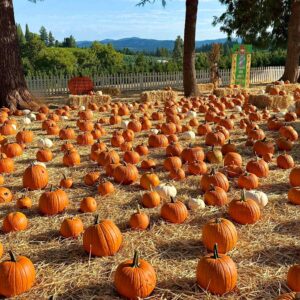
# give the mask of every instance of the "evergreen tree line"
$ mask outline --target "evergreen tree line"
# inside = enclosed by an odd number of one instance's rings
[[[25,26],[25,34],[19,24],[17,28],[18,37],[21,50],[22,61],[25,74],[29,76],[56,75],[76,75],[81,74],[90,76],[97,74],[131,73],[148,72],[167,72],[182,71],[183,45],[183,39],[179,36],[176,38],[173,51],[165,48],[159,48],[154,52],[137,52],[126,48],[120,51],[116,51],[111,44],[105,45],[95,41],[90,48],[76,48],[76,39],[72,36],[64,38],[63,42],[59,42],[53,35],[51,31],[48,32],[46,28],[42,26],[38,34],[30,31],[28,25]],[[285,65],[286,50],[280,49],[274,50],[262,50],[256,49],[252,56],[252,67],[281,66]],[[197,70],[210,68],[210,64],[209,55],[213,45],[204,45],[196,50],[196,68]],[[228,42],[220,45],[220,57],[218,62],[220,69],[227,69],[231,67],[231,48],[234,42]]]

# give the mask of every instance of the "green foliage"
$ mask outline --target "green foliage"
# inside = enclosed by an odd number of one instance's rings
[[[30,32],[28,24],[26,24],[25,31],[25,38],[27,42],[29,41],[32,33]]]
[[[20,24],[17,24],[17,31],[18,41],[21,48],[26,44],[26,41],[25,36],[23,32],[22,28]]]
[[[58,73],[68,73],[68,74],[76,72],[76,67],[77,61],[75,56],[72,52],[67,49],[61,48],[46,48],[41,50],[37,57],[35,61],[35,67],[39,70],[45,73],[55,74]]]
[[[70,48],[75,48],[76,46],[76,42],[75,38],[71,35],[70,37],[65,38],[62,44],[63,47]]]
[[[291,4],[293,0],[262,0],[258,1],[248,0],[219,0],[222,4],[226,6],[226,11],[218,17],[215,17],[213,24],[221,24],[221,31],[225,32],[230,37],[234,35],[242,38],[245,43],[250,43],[262,48],[273,48],[286,46],[287,42],[288,19],[291,13]]]

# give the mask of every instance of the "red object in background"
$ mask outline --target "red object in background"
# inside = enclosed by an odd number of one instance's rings
[[[92,80],[88,77],[83,76],[81,77],[75,77],[69,80],[68,84],[68,88],[71,94],[74,95],[78,95],[89,94],[93,91],[94,85]]]

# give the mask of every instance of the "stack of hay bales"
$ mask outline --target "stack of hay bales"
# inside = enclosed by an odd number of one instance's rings
[[[246,94],[250,91],[249,90],[248,88],[235,88],[226,87],[222,88],[217,88],[213,90],[213,94],[217,96],[218,97],[224,97],[234,95],[242,94]]]
[[[251,94],[249,97],[249,103],[261,109],[268,108],[272,108],[286,109],[291,105],[294,103],[294,97],[290,95],[282,95],[284,96],[276,95],[261,94],[255,95]]]
[[[94,95],[69,95],[69,98],[68,105],[73,106],[79,106],[83,105],[85,106],[92,102],[93,103],[95,103],[99,105],[107,104],[111,102],[111,97],[110,95],[106,95],[96,94]]]
[[[292,93],[298,88],[300,88],[300,84],[268,84],[266,87],[266,93],[269,93],[271,89],[277,88],[281,91],[284,91],[288,93]]]
[[[170,101],[168,100],[176,101],[178,96],[177,92],[176,92],[172,90],[153,90],[155,91],[150,91],[142,92],[140,95],[140,100],[143,102],[157,102],[155,101],[161,102]]]
[[[108,95],[117,97],[121,95],[121,91],[120,88],[112,86],[111,87],[107,87],[102,89],[103,94],[107,94]]]
[[[197,85],[199,92],[204,93],[209,92],[207,93],[212,93],[214,89],[214,84],[212,83],[205,83],[203,84],[197,84]]]

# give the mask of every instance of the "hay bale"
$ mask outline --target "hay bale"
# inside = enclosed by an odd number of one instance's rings
[[[116,97],[121,95],[121,91],[120,88],[112,86],[111,87],[107,87],[102,89],[103,94],[108,94],[106,95],[114,96]]]
[[[286,91],[288,93],[292,93],[298,88],[300,88],[300,84],[281,84],[277,85],[273,84],[268,84],[266,87],[266,93],[269,93],[272,88],[277,88],[281,91]]]
[[[217,88],[213,90],[213,94],[217,96],[217,97],[221,97],[228,96],[232,94],[232,89],[230,88]]]
[[[172,90],[153,90],[155,91],[150,91],[142,92],[140,95],[140,100],[143,102],[154,102],[158,101],[161,102],[170,101],[168,100],[176,101],[177,99],[177,92],[176,92]]]
[[[97,94],[95,95],[70,95],[69,94],[68,105],[73,106],[80,106],[82,105],[87,106],[90,102],[100,105],[106,104],[111,102],[111,96],[109,95],[101,95]]]
[[[199,92],[209,92],[209,93],[213,92],[214,88],[214,87],[213,83],[203,83],[205,84],[201,83],[203,84],[197,84],[197,85]]]
[[[249,98],[249,103],[254,105],[258,108],[262,109],[267,108],[275,108],[286,109],[291,105],[294,103],[294,97],[290,95],[280,96],[279,95],[273,96],[266,94],[261,94],[257,95],[250,95]]]

